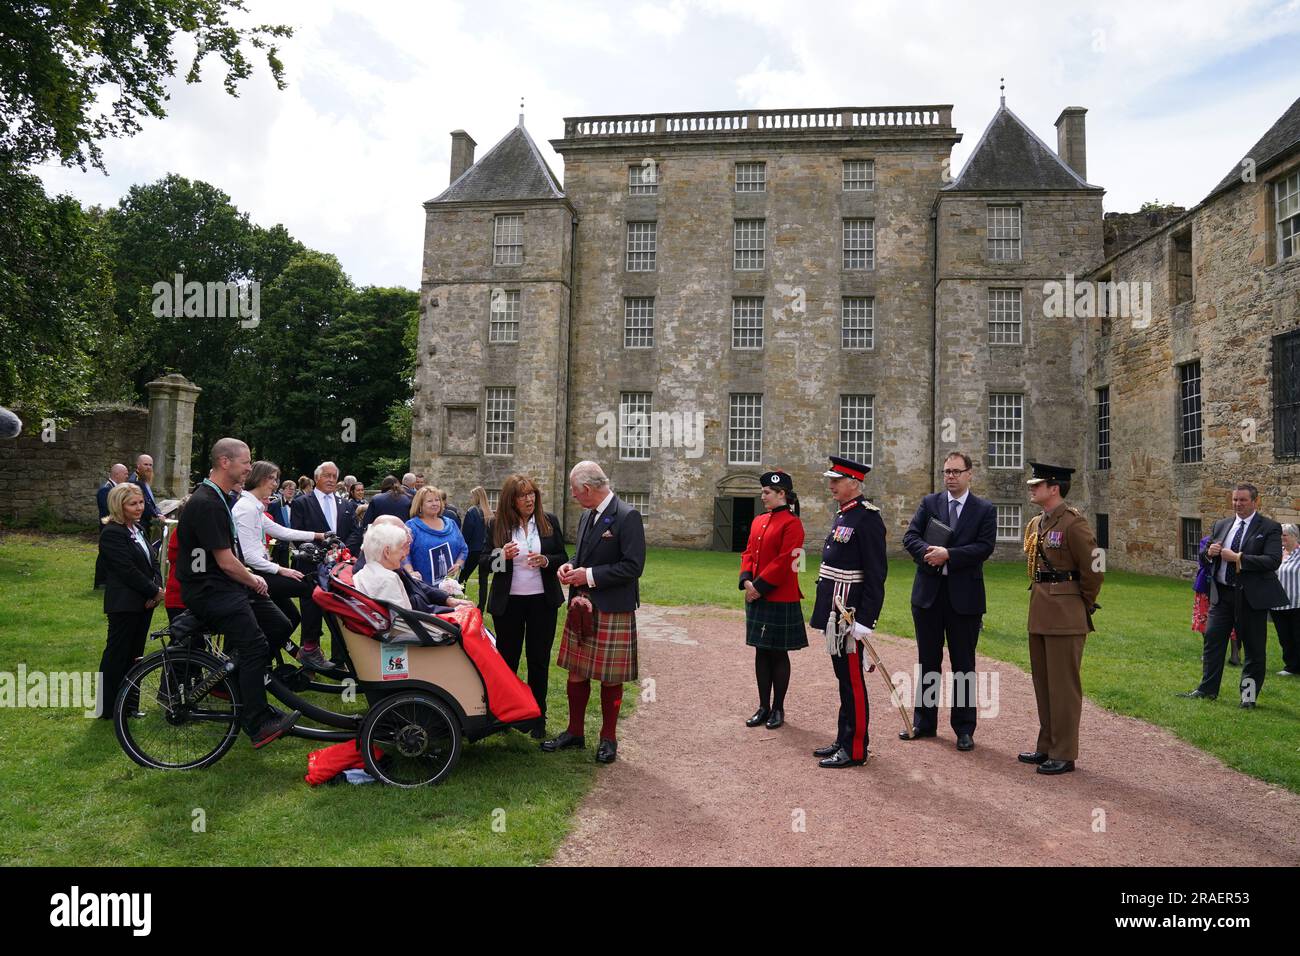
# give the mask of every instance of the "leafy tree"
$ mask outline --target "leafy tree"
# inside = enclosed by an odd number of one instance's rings
[[[173,41],[187,34],[197,47],[185,77],[187,83],[199,82],[202,62],[212,53],[225,63],[224,87],[231,96],[238,96],[238,83],[252,74],[252,66],[244,52],[244,45],[263,52],[277,87],[284,89],[283,67],[273,40],[293,35],[285,25],[233,26],[230,16],[247,12],[243,0],[12,0],[0,6],[0,163],[22,168],[56,157],[64,165],[104,167],[99,140],[138,133],[142,116],[165,117],[166,81],[176,74],[178,64],[172,53]],[[97,99],[105,87],[113,88],[115,97],[106,109]]]

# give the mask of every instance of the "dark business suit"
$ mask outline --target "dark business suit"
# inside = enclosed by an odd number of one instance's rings
[[[591,568],[596,587],[592,589],[584,586],[570,588],[570,599],[580,593],[585,594],[599,612],[632,612],[639,606],[639,579],[644,569],[646,548],[641,515],[615,495],[594,529],[589,526],[596,513],[594,509],[585,510],[579,520],[578,545],[573,562],[574,568]]]
[[[276,523],[286,528],[292,528],[292,521],[291,506],[286,504],[280,494],[276,493],[271,499],[265,510],[268,516]],[[286,567],[290,565],[290,542],[274,540],[270,552],[270,558],[274,563]]]
[[[544,593],[532,595],[511,595],[514,567],[514,560],[499,559],[504,570],[494,570],[494,562],[498,549],[489,546],[493,540],[493,521],[488,522],[485,542],[479,561],[480,572],[491,573],[487,610],[492,614],[497,646],[504,660],[517,672],[520,659],[526,650],[528,683],[544,719],[547,711],[548,676],[559,606],[564,605],[564,593],[557,576],[559,568],[569,560],[559,521],[554,514],[544,513],[552,532],[539,538],[539,550],[547,558],[547,564],[539,569]]]
[[[361,526],[362,535],[373,524],[375,519],[382,515],[392,515],[398,517],[404,523],[411,518],[410,509],[414,498],[403,493],[399,496],[395,496],[388,492],[375,494],[371,499]]]
[[[1210,569],[1210,609],[1204,638],[1203,675],[1198,691],[1216,697],[1220,687],[1229,635],[1235,629],[1244,653],[1240,689],[1243,701],[1255,701],[1262,687],[1266,670],[1267,618],[1269,608],[1287,604],[1287,596],[1276,575],[1282,557],[1281,525],[1256,511],[1244,529],[1234,535],[1237,516],[1220,519],[1214,525],[1205,548],[1199,552],[1199,562]],[[1207,549],[1214,541],[1241,553],[1241,571],[1237,572],[1234,561],[1224,568],[1227,585],[1219,582],[1222,557],[1210,558]]]
[[[976,726],[976,647],[986,602],[982,566],[994,551],[996,540],[996,510],[994,504],[969,492],[954,526],[952,522],[948,491],[925,496],[904,535],[902,542],[917,564],[911,598],[921,676],[917,685],[913,721],[915,730],[926,734],[936,731],[945,634],[954,678],[954,694],[950,720],[954,734],[973,734]],[[946,565],[936,568],[923,562],[928,546],[923,532],[932,518],[953,528]]]
[[[295,496],[290,506],[292,529],[329,533],[330,527],[314,491]],[[302,619],[300,636],[304,645],[320,644],[324,614],[314,600],[303,597],[300,601]],[[339,502],[336,497],[336,532],[351,551],[356,552],[360,530],[355,525],[355,504],[346,500]],[[344,648],[332,648],[331,660],[342,661]]]
[[[108,516],[107,495],[116,484],[109,478],[99,488],[96,495],[101,529],[104,521]],[[101,558],[97,556],[94,569],[93,588],[97,589],[102,587],[104,583],[104,574]]]
[[[143,653],[153,612],[145,603],[156,596],[162,585],[160,570],[151,548],[148,554],[136,543],[124,525],[111,520],[101,530],[98,563],[102,566],[105,580],[103,607],[108,619],[107,643],[100,662],[103,684],[100,697],[103,709],[100,716],[107,719],[112,717],[113,705],[126,672]],[[137,702],[128,700],[129,709],[134,710]]]
[[[133,472],[128,480],[140,488],[144,501],[144,510],[140,522],[141,529],[148,540],[153,541],[153,522],[155,518],[161,518],[162,514],[157,505],[150,486],[139,479],[137,474]]]

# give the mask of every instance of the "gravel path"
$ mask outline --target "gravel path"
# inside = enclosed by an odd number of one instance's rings
[[[619,761],[601,771],[554,863],[565,865],[1195,865],[1300,865],[1300,796],[1240,774],[1160,728],[1084,703],[1079,766],[1075,773],[1045,778],[1014,759],[1017,751],[1033,747],[1037,728],[1031,677],[1012,665],[978,657],[979,670],[998,675],[998,713],[982,713],[974,752],[959,753],[942,709],[938,738],[904,743],[896,737],[903,724],[878,675],[869,673],[871,758],[863,768],[819,769],[810,751],[833,740],[838,695],[832,669],[817,634],[810,634],[810,647],[794,654],[785,726],[775,732],[743,726],[756,704],[751,650],[744,645],[741,611],[643,606],[638,613],[642,686],[638,712],[620,724]],[[879,634],[874,642],[890,673],[913,671],[914,642]]]

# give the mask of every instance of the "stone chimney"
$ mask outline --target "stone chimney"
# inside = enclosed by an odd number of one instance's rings
[[[1065,107],[1055,123],[1058,135],[1058,157],[1082,179],[1087,180],[1086,167],[1085,107]]]
[[[465,130],[456,130],[451,133],[452,143],[450,165],[450,182],[455,182],[474,162],[475,142]]]

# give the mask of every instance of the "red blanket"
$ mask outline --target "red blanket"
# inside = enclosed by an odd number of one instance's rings
[[[484,632],[481,612],[471,604],[456,607],[451,613],[439,616],[458,625],[461,629],[463,646],[483,677],[486,689],[488,711],[500,721],[510,723],[538,718],[541,713],[528,685],[513,672]]]

